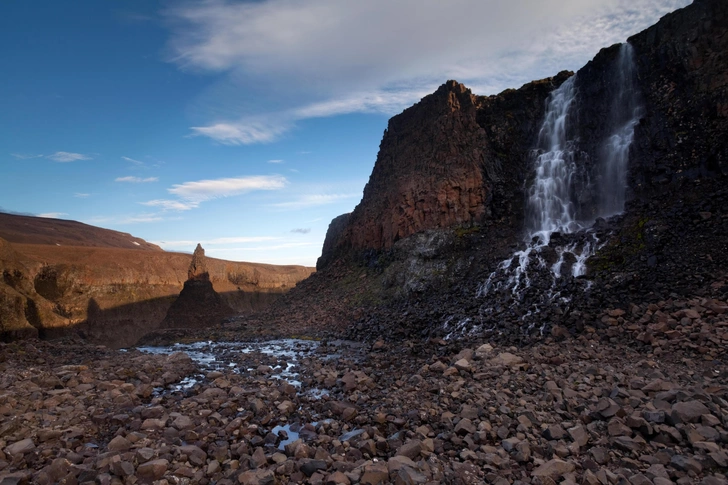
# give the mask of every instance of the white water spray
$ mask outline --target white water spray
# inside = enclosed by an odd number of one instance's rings
[[[615,131],[607,140],[603,149],[603,161],[601,169],[599,210],[598,214],[603,217],[607,217],[621,213],[624,209],[627,181],[629,150],[633,140],[635,127],[642,115],[643,109],[640,103],[639,95],[634,80],[636,76],[636,70],[633,47],[627,42],[621,45],[616,67],[618,84],[618,91],[613,101],[610,114],[610,125],[615,127]]]
[[[478,296],[483,296],[504,285],[516,295],[530,286],[529,266],[535,264],[538,269],[548,265],[543,253],[556,233],[569,234],[588,229],[595,220],[577,220],[577,190],[586,188],[585,175],[577,164],[577,159],[584,158],[575,138],[570,138],[569,133],[575,131],[569,124],[577,103],[576,76],[572,77],[551,93],[547,101],[545,117],[539,133],[538,144],[535,153],[535,177],[528,192],[526,226],[526,247],[501,263],[478,290]],[[633,48],[628,44],[622,44],[614,72],[617,90],[607,122],[614,128],[604,144],[597,180],[598,202],[593,212],[604,218],[624,211],[629,151],[636,125],[642,113],[636,86]],[[555,248],[556,259],[549,268],[554,282],[562,277],[565,260],[571,260],[571,276],[576,277],[586,274],[586,261],[600,246],[595,234],[588,232],[584,241],[570,242]]]
[[[545,118],[539,133],[538,154],[535,163],[535,179],[529,191],[528,201],[528,242],[537,237],[537,245],[547,245],[553,232],[571,233],[581,228],[575,218],[575,208],[572,201],[573,179],[577,171],[575,160],[575,145],[572,140],[567,140],[567,120],[576,96],[575,83],[575,76],[572,76],[550,95],[547,105]]]

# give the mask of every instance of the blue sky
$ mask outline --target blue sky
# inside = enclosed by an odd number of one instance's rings
[[[510,2],[475,0],[371,0],[366,2],[343,0],[180,1],[4,0],[0,6],[0,204],[1,210],[63,218],[128,232],[173,251],[190,251],[201,241],[208,255],[225,259],[286,264],[315,265],[330,219],[355,208],[370,174],[387,120],[449,79],[458,79],[479,94],[490,94],[568,69],[577,70],[603,47],[621,41],[655,22],[661,16],[690,2],[686,0],[515,0]]]

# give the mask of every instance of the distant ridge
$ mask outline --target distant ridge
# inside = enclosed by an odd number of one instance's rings
[[[163,251],[161,247],[129,234],[93,226],[70,220],[56,219],[0,213],[0,237],[12,243],[21,244],[30,244],[113,248],[134,249],[152,251]]]

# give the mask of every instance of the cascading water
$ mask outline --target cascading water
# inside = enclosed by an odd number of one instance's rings
[[[638,90],[635,84],[636,72],[633,47],[627,42],[621,45],[616,67],[618,83],[618,92],[614,99],[610,112],[610,125],[616,128],[612,135],[607,139],[603,149],[603,161],[601,168],[599,210],[598,214],[603,217],[607,217],[620,213],[624,210],[629,152],[633,139],[635,127],[642,115],[643,109],[641,105]]]
[[[535,262],[540,269],[546,266],[547,262],[541,255],[542,249],[548,246],[554,233],[570,234],[585,227],[577,220],[574,199],[575,182],[580,176],[576,161],[579,152],[575,141],[568,139],[568,120],[576,100],[575,75],[551,93],[547,101],[545,117],[539,133],[538,148],[534,150],[535,160],[535,177],[528,192],[526,222],[526,247],[501,263],[496,270],[479,290],[477,295],[482,296],[489,293],[493,285],[493,281],[500,276],[507,276],[504,283],[516,294],[530,286],[529,266]],[[560,277],[565,255],[564,252],[575,254],[577,261],[586,247],[576,255],[576,243],[559,249],[557,260],[551,264],[551,272],[555,280]],[[583,265],[572,265],[572,270],[583,271]]]
[[[528,204],[528,241],[536,240],[533,244],[544,245],[549,244],[550,236],[555,232],[571,233],[581,228],[575,219],[575,209],[572,199],[573,179],[577,171],[575,160],[575,143],[567,138],[567,119],[576,96],[574,75],[550,95],[544,121],[539,133],[538,155],[535,164],[535,179],[529,191]]]
[[[600,164],[593,171],[591,184],[582,160],[588,160],[592,155],[581,151],[575,134],[579,131],[577,126],[572,126],[577,106],[576,76],[573,76],[552,92],[547,101],[545,117],[539,133],[537,148],[534,152],[534,177],[527,194],[525,248],[501,263],[478,290],[477,296],[485,296],[493,292],[507,290],[518,300],[523,301],[525,291],[531,288],[533,273],[544,274],[547,270],[551,277],[551,285],[545,288],[542,282],[536,296],[532,295],[528,298],[532,303],[526,315],[533,316],[539,312],[540,305],[563,299],[555,284],[564,274],[568,260],[571,276],[578,277],[586,273],[586,261],[600,246],[592,227],[595,219],[579,220],[578,214],[588,213],[598,217],[606,217],[620,213],[624,210],[628,160],[635,127],[642,113],[635,81],[636,71],[632,46],[625,43],[621,47],[613,72],[614,97],[608,118],[609,133],[602,145],[602,151],[594,156]],[[578,205],[582,191],[597,191],[587,211],[580,211]]]

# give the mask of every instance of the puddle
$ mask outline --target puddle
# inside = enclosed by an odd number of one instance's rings
[[[299,429],[297,425],[288,424],[281,426],[282,425],[275,426],[272,430],[272,434],[278,435],[279,431],[284,431],[288,434],[288,438],[279,442],[278,446],[278,450],[284,450],[286,445],[295,441],[299,439],[300,433],[291,429],[293,427]]]
[[[279,339],[259,342],[224,342],[204,341],[186,344],[179,343],[168,346],[137,346],[137,350],[151,354],[168,355],[177,352],[184,352],[199,365],[200,372],[188,376],[180,382],[161,388],[155,388],[155,394],[159,395],[165,392],[185,392],[204,381],[206,374],[216,371],[255,375],[259,365],[267,365],[273,370],[267,375],[268,379],[284,380],[295,387],[299,388],[303,395],[318,400],[330,396],[330,391],[323,388],[313,388],[303,389],[299,366],[302,360],[309,357],[324,361],[338,359],[350,359],[359,360],[366,350],[366,345],[358,342],[342,340],[333,340],[322,344],[318,341],[297,339]]]
[[[241,365],[246,362],[245,356],[250,354],[259,353],[275,358],[276,364],[271,366],[273,372],[269,377],[273,379],[282,379],[297,387],[301,387],[301,382],[297,379],[299,375],[297,369],[299,361],[303,358],[312,355],[319,346],[319,342],[310,340],[292,339],[279,339],[262,342],[218,342],[208,341],[157,347],[152,346],[136,347],[140,351],[153,354],[167,355],[177,352],[183,352],[196,362],[204,374],[214,371],[232,370],[236,372],[254,372],[255,368]],[[193,375],[169,388],[173,390],[184,390],[192,387],[203,379],[204,375]],[[321,396],[329,392],[320,391]],[[277,363],[285,363],[285,366]]]
[[[351,439],[364,433],[364,429],[355,429],[346,433],[345,433],[339,437],[339,441],[343,442],[351,440]]]

